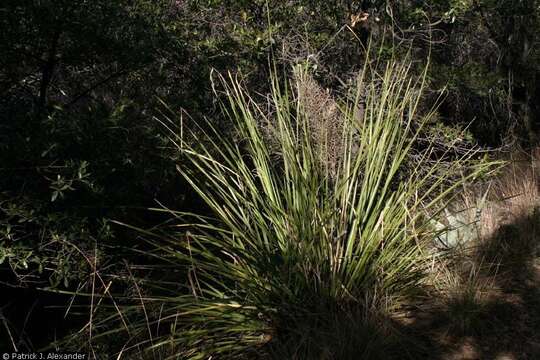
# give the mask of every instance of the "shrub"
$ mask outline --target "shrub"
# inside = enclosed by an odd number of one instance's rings
[[[142,306],[128,307],[124,311],[144,313],[145,322],[129,325],[131,340],[142,334],[149,349],[166,348],[172,357],[199,359],[220,355],[232,358],[255,353],[292,358],[355,358],[359,355],[373,357],[384,348],[375,344],[386,339],[387,330],[382,321],[405,300],[415,296],[421,288],[429,258],[424,246],[432,239],[429,214],[438,212],[437,205],[458,186],[486,169],[486,164],[468,166],[471,152],[452,163],[454,167],[467,166],[467,176],[447,187],[448,166],[432,159],[429,147],[414,167],[407,161],[421,127],[434,114],[417,112],[426,76],[414,77],[410,74],[411,63],[390,60],[382,72],[375,71],[368,62],[358,77],[356,87],[345,100],[324,100],[333,104],[332,129],[324,117],[317,118],[306,88],[310,82],[304,68],[297,66],[294,80],[281,85],[273,70],[269,109],[265,109],[255,101],[233,76],[219,77],[225,96],[224,110],[233,123],[237,134],[236,142],[224,138],[211,125],[192,133],[192,142],[178,137],[175,141],[188,164],[178,167],[181,173],[212,211],[212,218],[174,212],[190,230],[182,240],[161,239],[156,243],[161,256],[169,265],[185,267],[185,293],[162,297],[139,295]],[[352,331],[336,331],[348,322]]]

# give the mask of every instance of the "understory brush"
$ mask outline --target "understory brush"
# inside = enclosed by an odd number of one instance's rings
[[[91,325],[93,342],[114,335],[125,340],[118,352],[120,356],[134,352],[152,358],[205,359],[214,358],[368,359],[404,357],[403,346],[396,342],[394,316],[403,304],[422,293],[433,254],[428,250],[434,234],[431,218],[455,190],[490,169],[490,163],[473,161],[475,151],[469,151],[448,163],[444,154],[439,158],[429,145],[410,163],[417,136],[434,111],[419,111],[426,73],[413,76],[410,62],[391,59],[385,65],[368,61],[349,94],[341,99],[321,95],[304,67],[296,66],[290,81],[281,81],[274,70],[266,107],[250,95],[233,75],[215,77],[216,96],[224,98],[223,109],[234,126],[236,139],[225,138],[208,123],[192,131],[190,141],[178,136],[171,139],[177,144],[182,162],[177,168],[211,211],[210,217],[164,209],[177,219],[177,226],[168,228],[168,234],[146,231],[146,240],[156,248],[154,252],[144,254],[154,260],[153,270],[165,273],[161,281],[144,278],[138,270],[128,276],[133,282],[136,296],[115,302],[110,316],[98,319]],[[463,176],[455,181],[455,169],[459,169]],[[317,108],[318,102],[326,104],[326,109]]]

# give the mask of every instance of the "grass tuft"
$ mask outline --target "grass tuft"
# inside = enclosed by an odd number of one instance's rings
[[[179,137],[174,140],[184,161],[178,170],[213,213],[211,218],[169,211],[181,220],[181,229],[189,229],[181,239],[162,238],[154,242],[160,253],[159,257],[175,268],[182,267],[181,286],[179,293],[151,297],[140,294],[140,305],[123,307],[132,342],[123,349],[144,347],[153,355],[157,349],[171,358],[193,359],[254,357],[305,359],[389,358],[392,339],[392,316],[404,301],[415,297],[423,287],[432,255],[427,249],[434,236],[431,221],[454,191],[489,168],[489,164],[472,161],[475,152],[468,152],[449,164],[424,142],[422,154],[416,154],[415,145],[422,126],[432,118],[434,110],[420,113],[419,106],[425,84],[425,71],[419,76],[413,76],[411,62],[389,60],[382,71],[372,68],[369,61],[358,76],[355,88],[342,99],[335,99],[318,88],[304,68],[298,66],[288,82],[271,75],[270,105],[264,109],[232,75],[216,77],[215,87],[225,94],[224,111],[234,125],[235,139],[225,138],[208,123],[191,133],[191,142]],[[157,293],[165,293],[170,284],[156,284]],[[145,323],[129,322],[138,315],[144,314]],[[452,177],[457,167],[465,174],[457,180]],[[120,328],[106,331],[104,337],[119,332]]]

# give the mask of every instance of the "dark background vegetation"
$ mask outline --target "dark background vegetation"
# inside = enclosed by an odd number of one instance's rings
[[[211,84],[211,70],[240,72],[250,86],[263,93],[271,54],[280,66],[311,60],[318,82],[336,92],[343,88],[353,72],[363,67],[363,49],[371,38],[376,43],[385,40],[382,50],[390,53],[393,46],[410,49],[415,59],[422,65],[430,53],[429,96],[435,100],[446,85],[446,94],[431,129],[439,138],[451,138],[468,126],[466,142],[492,147],[511,146],[532,147],[537,145],[540,127],[539,2],[535,0],[337,1],[129,0],[3,0],[0,6],[0,282],[0,349],[10,349],[14,340],[19,349],[37,349],[81,324],[76,320],[62,318],[70,296],[40,291],[45,288],[62,291],[89,290],[90,259],[99,256],[99,269],[113,270],[137,259],[131,249],[141,246],[135,234],[110,222],[116,220],[149,229],[166,219],[145,209],[161,204],[174,209],[200,211],[199,203],[175,170],[177,162],[166,132],[157,120],[168,116],[178,120],[187,113],[193,123],[206,117],[219,125],[221,118]]]

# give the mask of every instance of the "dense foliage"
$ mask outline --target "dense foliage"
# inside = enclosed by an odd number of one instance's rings
[[[164,206],[205,216],[212,204],[204,203],[179,175],[175,167],[186,158],[178,154],[162,122],[166,117],[182,128],[188,115],[192,124],[208,124],[223,133],[234,131],[219,108],[219,95],[212,90],[211,70],[235,72],[253,93],[269,93],[269,61],[271,57],[280,71],[296,64],[307,65],[316,82],[333,94],[346,94],[365,63],[365,50],[369,42],[385,44],[377,49],[380,59],[390,58],[393,53],[411,53],[411,72],[421,72],[428,57],[432,57],[425,84],[426,104],[434,104],[444,91],[442,102],[423,131],[443,148],[457,137],[467,146],[477,143],[493,147],[511,144],[531,147],[539,141],[540,92],[538,40],[540,4],[535,0],[460,0],[416,1],[344,0],[338,1],[126,0],[4,0],[0,6],[0,244],[0,281],[14,300],[41,288],[71,292],[91,289],[91,274],[97,271],[120,272],[126,264],[139,261],[134,250],[144,250],[148,245],[138,240],[137,233],[110,222],[117,221],[148,229],[170,219],[167,214],[146,211],[148,207]],[[25,333],[26,316],[34,306],[8,317],[12,302],[6,296],[1,305],[0,318],[6,317],[22,348],[36,348],[53,339]],[[12,346],[4,328],[0,332],[0,348]],[[66,297],[53,300],[65,305]],[[15,287],[27,288],[22,294]]]

